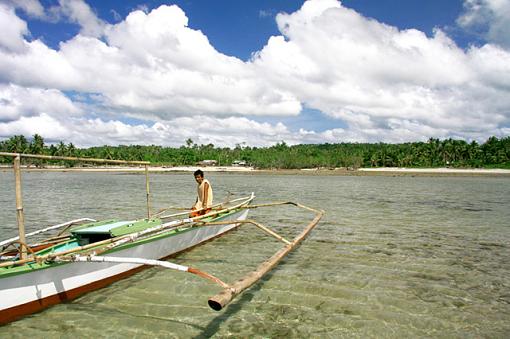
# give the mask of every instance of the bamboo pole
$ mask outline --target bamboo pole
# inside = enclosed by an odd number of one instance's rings
[[[15,179],[15,184],[16,206],[17,217],[18,231],[18,238],[20,243],[26,243],[25,231],[24,224],[24,217],[22,200],[21,183],[21,158],[18,154],[14,159],[13,164]],[[24,246],[20,246],[20,257],[22,260],[27,258],[27,250]]]
[[[46,228],[29,233],[25,235],[26,239],[27,237],[47,232],[48,231],[64,227],[66,227],[85,221],[89,222],[93,222],[97,221],[95,219],[85,218],[80,218],[56,225],[50,226]],[[12,237],[14,238],[7,239],[1,242],[0,241],[0,246],[2,246],[11,242],[19,239],[19,237]]]
[[[317,224],[324,214],[324,211],[312,209],[303,205],[292,203],[296,206],[315,211],[316,212],[316,216],[300,234],[289,244],[284,247],[263,263],[254,271],[248,274],[231,285],[227,288],[225,288],[218,294],[208,299],[208,303],[211,308],[217,311],[221,310],[225,306],[235,297],[258,281],[264,275],[277,265],[280,260],[297,246],[310,232]]]
[[[164,224],[135,233],[104,240],[83,246],[76,247],[72,249],[65,251],[32,258],[28,258],[19,260],[0,263],[0,268],[5,267],[24,264],[36,260],[50,260],[55,257],[69,254],[90,249],[94,249],[94,254],[103,253],[113,248],[132,241],[138,240],[140,236],[152,236],[159,232],[163,232],[169,229],[189,224],[190,225],[204,218],[237,209],[250,202],[255,198],[253,192],[251,196],[246,198],[247,200],[235,206],[218,211],[209,213],[205,215],[186,219],[172,221]],[[104,248],[97,248],[103,245],[108,245]],[[234,219],[232,223],[237,222]]]
[[[150,195],[150,183],[149,178],[148,165],[145,165],[145,169],[146,185],[146,193],[147,211],[147,218],[149,219],[151,218],[151,214]]]
[[[208,226],[223,225],[235,223],[238,224],[251,224],[259,228],[265,232],[286,244],[292,244],[288,240],[278,234],[262,224],[250,219],[249,219],[244,220],[224,221],[213,222],[209,222],[197,223],[197,226]]]
[[[247,197],[247,200],[234,206],[217,211],[212,211],[203,215],[191,218],[194,221],[199,221],[199,220],[226,212],[241,208],[247,208],[247,207],[255,198],[253,191],[249,197]],[[236,200],[240,200],[242,199],[238,199]]]
[[[0,156],[14,157],[13,166],[15,177],[16,208],[17,214],[18,234],[19,232],[18,240],[24,243],[26,242],[24,223],[24,219],[21,188],[21,157],[54,160],[60,160],[79,161],[101,163],[124,164],[128,164],[145,165],[147,196],[147,200],[148,218],[150,218],[150,209],[148,169],[150,162],[144,161],[129,161],[105,159],[87,158],[60,156],[54,156],[35,154],[28,154],[16,153],[0,152]],[[27,259],[26,249],[20,246],[20,256],[22,262]]]
[[[191,226],[195,223],[207,217],[217,215],[221,213],[230,211],[236,209],[238,209],[242,206],[252,201],[255,197],[253,192],[251,196],[246,198],[247,200],[235,206],[218,211],[213,212],[197,217],[178,220],[171,221],[167,223],[151,228],[119,238],[117,241],[111,243],[105,247],[94,251],[94,255],[98,255],[107,252],[111,249],[117,247],[126,243],[131,242],[138,240],[140,236],[148,235],[153,236],[159,233],[156,232],[164,232],[171,228],[176,228],[180,226],[187,225],[189,224]],[[231,220],[230,224],[238,222],[236,220]]]
[[[18,252],[21,251],[21,247],[25,247],[25,249],[29,251],[31,254],[35,256],[35,254],[33,250],[30,246],[23,242],[18,240],[12,242],[11,243],[3,248],[3,251],[0,255],[2,255],[12,251],[6,250],[11,246],[15,249],[16,249],[15,244],[19,244],[20,248],[19,250],[18,248]]]
[[[162,219],[166,219],[172,217],[183,215],[186,215],[190,213],[190,208],[188,207],[183,207],[171,206],[161,210],[153,216],[158,216],[164,212],[171,209],[178,210],[184,210],[187,212],[181,212],[173,214],[161,216],[158,218]],[[247,200],[253,196],[254,198],[254,194],[253,192],[250,196],[238,198],[237,199],[229,200],[225,202],[215,204],[210,207],[212,209],[220,210],[220,211],[224,209],[223,205],[243,200]],[[207,208],[203,208],[199,210],[195,210],[195,212],[204,210]],[[250,201],[252,200],[251,198]]]
[[[5,267],[24,264],[29,262],[38,261],[49,260],[55,257],[69,254],[85,250],[106,244],[116,241],[119,238],[111,238],[98,242],[82,246],[75,247],[75,248],[57,253],[53,253],[42,256],[38,256],[33,258],[28,258],[22,259],[15,261],[11,261],[0,263],[0,268]]]
[[[80,246],[64,251],[56,253],[52,253],[34,258],[28,258],[15,261],[0,263],[0,268],[10,266],[23,264],[37,260],[51,260],[55,258],[78,252],[92,249],[94,254],[103,253],[115,247],[122,245],[122,244],[136,240],[142,235],[153,235],[154,232],[165,230],[169,228],[183,225],[187,223],[192,223],[192,219],[186,219],[164,224],[132,234],[125,235],[96,242],[82,246]],[[87,255],[91,253],[82,253],[82,255]],[[100,247],[104,245],[106,247]]]
[[[6,152],[0,152],[0,156],[18,157],[18,156],[26,158],[34,158],[50,160],[61,160],[76,161],[91,162],[100,163],[121,164],[144,165],[148,165],[151,163],[147,161],[135,161],[115,160],[109,159],[87,158],[77,157],[59,156],[55,156],[35,154],[10,153]]]
[[[167,223],[135,233],[118,238],[114,241],[102,248],[97,249],[92,252],[95,255],[103,254],[114,248],[130,242],[138,241],[141,236],[153,236],[166,231],[171,228],[173,229],[184,225],[191,226],[196,223],[205,218],[238,209],[250,203],[255,197],[253,192],[249,197],[245,197],[246,200],[234,206],[200,216],[184,219],[171,221]],[[238,220],[231,220],[229,224],[238,222]],[[236,201],[243,200],[241,199],[236,199]]]
[[[297,205],[297,203],[289,201],[285,201],[281,202],[277,202],[267,203],[262,204],[250,205],[250,209],[253,208],[270,207],[276,206],[289,204],[293,205]]]
[[[29,245],[32,247],[36,247],[38,246],[50,244],[55,245],[69,241],[71,237],[71,235],[60,235],[62,236],[57,236],[44,239],[39,242],[32,244]]]
[[[27,251],[28,251],[33,255],[31,256],[35,256],[35,254],[31,247],[29,246],[24,242],[20,240],[16,240],[18,241],[15,241],[11,244],[18,243],[20,246],[20,248],[23,247],[25,248],[25,256]]]
[[[81,256],[77,255],[75,256],[70,256],[62,258],[58,257],[54,260],[57,262],[97,262],[120,263],[143,264],[141,265],[157,266],[180,271],[191,273],[214,282],[214,283],[218,284],[224,288],[228,288],[228,285],[218,278],[208,273],[195,268],[177,264],[166,261],[154,260],[155,259],[133,258],[104,256],[88,255],[90,256]]]
[[[18,231],[19,234],[18,238],[22,243],[26,242],[24,222],[24,218],[21,188],[21,157],[54,160],[61,160],[78,161],[102,163],[123,164],[130,164],[145,165],[147,188],[147,199],[148,217],[150,218],[149,186],[148,177],[148,169],[147,165],[151,162],[141,161],[129,161],[105,159],[87,158],[60,156],[55,156],[17,153],[0,152],[0,156],[4,156],[13,157],[13,168],[15,176],[15,184],[16,204]],[[23,246],[20,246],[20,256],[21,260],[27,259],[27,253]]]

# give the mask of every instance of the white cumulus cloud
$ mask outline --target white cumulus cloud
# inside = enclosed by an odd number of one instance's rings
[[[9,6],[11,8],[18,8],[22,10],[29,15],[33,17],[40,18],[45,18],[45,12],[44,8],[38,0],[3,0],[4,4]]]
[[[216,51],[202,32],[187,27],[187,18],[182,10],[176,6],[163,6],[146,13],[139,10],[133,12],[123,21],[115,25],[105,26],[104,35],[106,41],[81,34],[68,41],[62,42],[59,50],[53,50],[40,41],[24,42],[27,50],[17,54],[0,53],[0,71],[6,81],[33,86],[96,93],[102,98],[102,104],[111,108],[143,115],[148,114],[166,119],[178,116],[195,114],[230,115],[252,114],[257,115],[294,115],[300,113],[301,105],[290,92],[274,87],[264,78],[259,76],[253,66],[234,57],[224,55]],[[10,18],[19,20],[11,10]]]
[[[79,0],[59,0],[59,5],[49,10],[58,17],[63,16],[71,22],[79,24],[81,28],[80,34],[88,36],[99,37],[103,34],[104,30],[107,25],[105,22],[98,18],[89,5],[83,1]]]
[[[313,0],[305,3],[300,10],[290,14],[281,13],[277,17],[277,23],[283,36],[272,37],[264,48],[253,56],[253,63],[279,87],[292,92],[300,101],[333,117],[344,120],[360,139],[377,140],[424,140],[432,136],[446,137],[453,136],[470,138],[474,135],[502,135],[502,130],[510,124],[510,108],[508,79],[510,79],[510,52],[496,45],[485,45],[480,48],[471,47],[467,52],[460,48],[443,32],[437,28],[432,37],[427,37],[424,33],[414,29],[400,30],[365,17],[333,0]],[[390,137],[396,133],[401,137]]]
[[[464,13],[458,18],[457,23],[462,27],[466,28],[482,35],[487,40],[507,48],[510,48],[510,1],[506,0],[464,0]]]
[[[102,21],[84,0],[60,0],[52,7],[42,9],[36,0],[4,1],[0,8],[0,138],[20,133],[41,135],[82,145],[129,143],[180,145],[189,137],[199,143],[231,146],[244,142],[253,145],[267,145],[283,140],[289,143],[309,142],[374,141],[400,142],[452,137],[483,140],[492,135],[500,136],[508,134],[510,123],[510,51],[505,40],[508,36],[508,2],[500,0],[466,0],[466,10],[458,20],[465,27],[481,22],[486,24],[488,44],[462,49],[439,27],[431,37],[416,29],[402,30],[366,17],[334,0],[308,0],[295,12],[275,15],[280,35],[269,37],[266,45],[247,61],[217,52],[204,32],[189,27],[187,14],[176,5],[134,11],[112,24]],[[43,20],[64,20],[80,25],[80,33],[54,48],[37,39],[31,41],[27,23],[17,16],[15,9],[21,9],[31,16]],[[258,122],[266,116],[285,117],[299,115],[303,107],[315,109],[339,121],[343,128],[331,128],[318,132],[303,126],[294,132],[283,124]]]
[[[14,85],[6,85],[0,84],[0,122],[8,122],[15,121],[22,117],[29,117],[38,116],[44,114],[58,118],[65,118],[82,114],[82,110],[67,97],[57,90],[50,89],[27,88]]]
[[[13,8],[0,3],[0,52],[3,54],[23,52],[25,49],[24,35],[28,34],[28,30],[26,22],[17,17]]]
[[[217,146],[226,146],[230,147],[247,142],[251,145],[264,146],[269,146],[280,140],[287,140],[291,143],[297,143],[298,138],[281,123],[271,124],[258,122],[242,117],[219,118],[203,116],[190,117],[180,117],[167,121],[148,124],[139,124],[134,126],[117,120],[106,120],[99,118],[88,118],[81,116],[69,116],[64,119],[45,113],[32,116],[23,116],[16,120],[0,121],[0,138],[15,134],[32,135],[37,133],[50,142],[65,140],[81,147],[100,145],[138,144],[149,145],[153,144],[177,147],[183,145],[186,139],[191,138],[196,144],[207,144],[211,143]]]

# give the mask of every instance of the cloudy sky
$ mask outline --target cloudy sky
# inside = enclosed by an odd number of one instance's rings
[[[71,142],[80,147],[99,145],[148,144],[179,146],[189,137],[199,144],[268,146],[283,140],[288,143],[385,142],[425,141],[429,138],[458,138],[482,142],[492,135],[501,137],[510,135],[510,0],[344,0],[275,1],[195,0],[170,1],[140,0],[1,0],[0,8],[0,140],[19,134],[30,136],[38,132],[48,142]]]

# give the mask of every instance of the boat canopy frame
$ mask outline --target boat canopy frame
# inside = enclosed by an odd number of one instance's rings
[[[19,251],[20,258],[23,260],[27,258],[27,252],[25,226],[23,205],[22,196],[21,173],[21,158],[32,158],[48,160],[58,160],[73,161],[97,163],[107,164],[130,165],[142,165],[145,167],[146,189],[147,218],[151,218],[150,188],[149,173],[148,167],[151,163],[148,161],[132,161],[108,159],[90,158],[62,156],[57,156],[34,154],[0,152],[0,156],[13,158],[13,167],[15,179],[16,214],[18,230],[18,238],[13,240],[18,242],[20,244]]]

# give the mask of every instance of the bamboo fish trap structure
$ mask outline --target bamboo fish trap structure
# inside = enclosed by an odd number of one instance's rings
[[[235,297],[254,284],[281,261],[283,257],[298,246],[319,222],[325,212],[293,202],[282,202],[253,205],[254,194],[213,205],[210,211],[201,216],[189,217],[187,208],[170,207],[151,214],[149,171],[149,162],[65,157],[0,152],[0,156],[12,157],[15,182],[16,208],[18,236],[0,242],[0,325],[65,300],[72,299],[84,293],[104,286],[137,272],[145,267],[154,266],[190,273],[221,286],[221,291],[208,299],[208,305],[214,310],[220,310],[230,303]],[[132,165],[143,166],[146,180],[146,218],[134,220],[109,220],[97,221],[91,218],[79,218],[26,234],[21,189],[21,158],[28,158]],[[163,259],[181,252],[219,236],[242,225],[252,225],[283,243],[283,247],[252,272],[232,283],[226,283],[212,274],[196,268],[172,263]],[[314,217],[299,235],[288,241],[269,227],[247,217],[249,209],[291,205],[314,213]],[[30,245],[26,238],[58,230],[58,234],[46,238]],[[185,211],[171,214],[164,214],[172,209]]]

